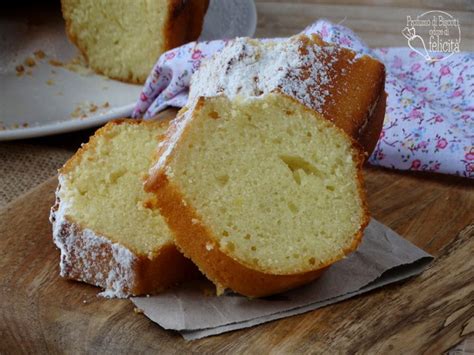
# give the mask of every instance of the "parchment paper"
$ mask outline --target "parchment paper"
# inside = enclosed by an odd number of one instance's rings
[[[219,297],[207,294],[196,284],[191,284],[170,290],[162,294],[150,297],[136,297],[131,300],[149,318],[164,328],[179,331],[185,339],[191,340],[234,330],[253,326],[270,321],[310,311],[330,304],[335,303],[374,289],[422,273],[433,257],[401,237],[392,230],[373,219],[365,231],[363,240],[358,249],[347,257],[331,266],[319,279],[308,285],[277,295],[261,299],[249,299],[231,292]]]

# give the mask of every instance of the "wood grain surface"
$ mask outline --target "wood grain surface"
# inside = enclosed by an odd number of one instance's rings
[[[407,16],[415,17],[429,10],[441,10],[447,12],[460,21],[461,33],[461,42],[460,46],[462,51],[474,51],[474,0],[385,0],[381,1],[373,0],[295,0],[291,1],[285,0],[256,0],[258,16],[258,23],[256,36],[261,37],[289,36],[297,33],[313,22],[320,18],[324,18],[336,23],[340,23],[350,28],[371,47],[382,47],[407,46],[407,39],[401,35],[401,31],[406,25]]]
[[[407,174],[371,168],[367,168],[365,174],[373,216],[422,248],[437,256],[430,269],[418,277],[329,307],[255,327],[187,343],[176,333],[164,330],[140,314],[134,313],[132,302],[124,300],[97,298],[98,288],[62,279],[58,276],[59,253],[52,243],[48,213],[54,199],[55,179],[49,180],[0,211],[0,353],[83,353],[133,353],[147,351],[162,351],[168,353],[269,353],[357,352],[398,353],[439,353],[448,349],[474,331],[474,214],[474,198],[473,185],[464,179]]]

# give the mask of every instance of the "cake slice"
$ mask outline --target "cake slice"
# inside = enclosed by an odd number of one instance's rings
[[[322,270],[356,248],[360,242],[368,217],[361,173],[363,156],[357,144],[341,129],[317,113],[284,94],[270,93],[254,98],[236,98],[232,100],[224,96],[197,99],[194,105],[173,122],[159,150],[159,159],[151,170],[145,185],[145,190],[155,195],[149,206],[161,211],[173,233],[177,245],[219,289],[229,288],[243,295],[257,297],[278,293],[308,282],[318,277]]]
[[[223,94],[231,98],[238,96],[255,97],[271,92],[281,92],[289,95],[334,123],[362,145],[368,157],[373,150],[379,137],[385,115],[386,95],[384,90],[385,78],[385,69],[382,63],[368,56],[357,56],[355,52],[323,41],[317,36],[298,35],[285,40],[262,41],[248,38],[240,38],[229,42],[223,50],[203,62],[192,78],[190,90],[190,102],[201,96],[213,96]]]
[[[170,231],[159,211],[153,211],[145,207],[144,201],[150,196],[143,191],[143,177],[147,172],[160,137],[169,124],[169,120],[154,122],[144,122],[132,120],[117,120],[109,123],[97,131],[87,144],[82,147],[64,166],[59,173],[59,184],[56,194],[56,203],[52,208],[50,217],[53,227],[53,236],[54,242],[61,252],[60,263],[61,276],[99,286],[105,289],[104,296],[117,297],[154,293],[195,275],[196,270],[190,261],[177,251]]]
[[[104,0],[100,1],[90,0],[61,0],[63,16],[66,24],[66,32],[69,38],[79,49],[85,57],[92,69],[111,78],[134,83],[143,83],[157,60],[162,53],[168,50],[197,39],[200,35],[209,0]]]

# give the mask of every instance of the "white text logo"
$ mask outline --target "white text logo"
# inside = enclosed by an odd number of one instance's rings
[[[407,16],[406,26],[402,31],[403,36],[407,38],[409,47],[427,60],[434,61],[443,60],[460,51],[461,33],[459,21],[451,15],[442,11],[434,10],[423,13],[415,18]]]

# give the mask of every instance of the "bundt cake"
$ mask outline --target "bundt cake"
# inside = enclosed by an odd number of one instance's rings
[[[245,296],[256,297],[277,293],[308,282],[318,277],[324,268],[342,258],[357,247],[368,222],[368,215],[361,174],[363,155],[358,144],[336,125],[291,97],[281,93],[266,93],[256,97],[238,96],[230,99],[225,96],[197,98],[192,106],[184,109],[172,124],[159,148],[157,161],[151,169],[145,184],[146,191],[155,195],[149,206],[161,212],[173,233],[177,245],[219,289],[229,288]]]
[[[201,31],[209,0],[61,0],[63,16],[66,24],[66,31],[69,38],[79,49],[85,57],[92,69],[111,78],[134,83],[143,83],[160,55],[167,50],[197,39]]]
[[[193,103],[197,97],[223,94],[231,98],[238,96],[253,97],[276,91],[283,92],[309,107],[333,122],[361,144],[368,156],[372,152],[379,137],[385,113],[386,95],[384,91],[385,69],[383,64],[368,56],[357,57],[354,51],[324,42],[317,36],[298,35],[288,39],[264,41],[246,38],[240,38],[229,42],[223,50],[203,62],[191,80],[189,103]]]
[[[50,218],[53,225],[53,238],[56,245],[61,250],[60,273],[64,277],[85,282],[105,288],[104,296],[123,297],[157,292],[180,281],[193,276],[197,272],[193,264],[175,249],[170,230],[159,212],[148,209],[144,204],[148,196],[143,189],[143,178],[149,167],[160,136],[168,126],[169,120],[157,122],[143,122],[132,120],[121,120],[111,122],[99,130],[64,166],[59,173],[59,184],[56,194],[56,205],[52,208]]]

